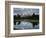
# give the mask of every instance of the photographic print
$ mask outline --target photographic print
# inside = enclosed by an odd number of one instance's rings
[[[45,3],[39,3],[25,2],[19,2],[15,1],[17,2],[13,1],[6,1],[5,4],[5,18],[6,16],[5,21],[6,19],[5,24],[5,36],[8,37],[12,37],[25,36],[31,36],[40,35],[44,35],[45,33],[45,18],[44,20],[45,16]]]
[[[23,32],[21,33],[32,32],[30,33],[35,32],[41,32],[42,30],[42,18],[41,20],[42,16],[42,7],[40,6],[25,6],[21,5],[23,6],[19,5],[11,5],[11,33],[20,33]],[[21,32],[19,32],[19,31],[20,31]]]
[[[14,25],[13,29],[16,30],[24,30],[27,29],[25,30],[30,29],[39,29],[39,9],[35,8],[13,8],[13,13],[14,21]]]

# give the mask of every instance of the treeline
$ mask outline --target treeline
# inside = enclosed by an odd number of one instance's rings
[[[39,20],[39,15],[35,15],[34,12],[32,16],[27,15],[29,16],[21,17],[22,16],[18,14],[16,15],[18,16],[14,15],[14,20],[17,19],[15,20],[24,19],[28,19],[35,20]]]

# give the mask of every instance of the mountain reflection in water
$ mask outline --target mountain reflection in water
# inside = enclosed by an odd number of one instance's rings
[[[15,19],[14,23],[14,30],[19,30],[30,29],[39,29],[39,22],[27,20],[26,19],[21,21],[20,20],[16,21]]]

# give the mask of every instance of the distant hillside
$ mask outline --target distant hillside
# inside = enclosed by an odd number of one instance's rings
[[[35,15],[33,12],[33,15],[30,15],[21,17],[21,15],[17,14],[19,15],[14,15],[14,20],[17,19],[15,20],[20,19],[30,19],[35,20],[39,20],[39,15]]]

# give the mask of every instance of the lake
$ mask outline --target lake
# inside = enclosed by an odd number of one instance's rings
[[[20,21],[15,21],[14,28],[14,30],[20,30],[31,29],[39,29],[39,22],[35,21],[33,22],[29,20],[22,20]]]

